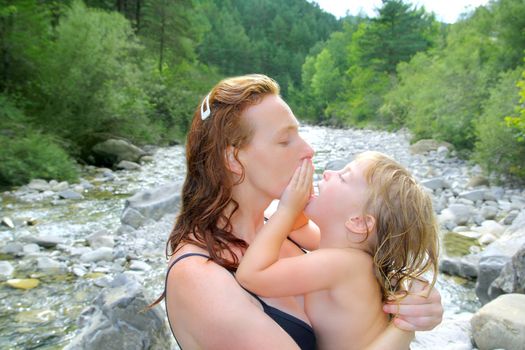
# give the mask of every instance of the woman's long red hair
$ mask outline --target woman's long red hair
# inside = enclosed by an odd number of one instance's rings
[[[231,271],[237,268],[239,260],[232,248],[246,249],[247,245],[245,241],[236,237],[232,233],[231,217],[240,206],[232,197],[232,190],[236,183],[227,165],[226,158],[227,147],[233,147],[236,160],[238,150],[250,142],[253,132],[252,126],[240,116],[245,109],[260,102],[263,97],[270,94],[279,95],[279,85],[272,79],[263,75],[254,74],[224,79],[211,90],[209,97],[209,107],[211,114],[203,121],[200,109],[207,110],[206,99],[196,108],[190,130],[187,136],[186,151],[187,172],[181,195],[181,208],[174,227],[167,241],[166,254],[168,258],[185,244],[192,244],[206,250],[213,261]],[[164,298],[164,294],[152,304],[156,304]],[[243,176],[237,182],[242,182]]]

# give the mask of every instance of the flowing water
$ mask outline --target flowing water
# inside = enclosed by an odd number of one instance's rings
[[[116,247],[134,247],[134,258],[147,261],[154,270],[142,276],[142,281],[152,298],[158,296],[163,286],[165,264],[164,245],[173,217],[165,218],[162,223],[150,224],[151,230],[145,230],[148,236],[131,239],[119,233],[120,217],[126,198],[138,191],[173,182],[182,182],[185,174],[183,145],[157,149],[152,162],[144,164],[140,170],[115,172],[113,181],[102,181],[96,168],[85,168],[83,178],[94,185],[92,189],[85,191],[83,200],[59,200],[36,195],[22,200],[11,192],[6,192],[2,196],[0,216],[20,220],[31,218],[37,223],[31,226],[19,225],[14,230],[0,225],[0,247],[11,241],[18,241],[28,235],[35,236],[48,235],[59,236],[62,241],[56,248],[43,249],[39,252],[16,258],[7,254],[1,254],[0,259],[9,261],[15,269],[14,278],[39,278],[40,284],[37,288],[26,290],[14,289],[0,281],[0,349],[60,349],[67,344],[75,334],[77,320],[82,309],[88,306],[101,289],[97,280],[102,277],[110,277],[117,272],[127,268],[126,257],[122,256],[113,263],[96,265],[87,275],[79,277],[71,272],[71,266],[78,261],[78,257],[72,257],[70,248],[84,245],[87,236],[102,229],[115,236]],[[407,135],[401,132],[393,133],[365,130],[344,130],[321,127],[303,126],[299,133],[317,150],[314,162],[317,176],[321,173],[328,162],[337,159],[348,159],[353,154],[366,150],[377,150],[389,154],[408,167],[417,177],[421,177],[432,168],[440,165],[429,164],[424,156],[414,156],[409,153]],[[462,312],[474,312],[479,306],[471,282],[440,275],[438,285],[447,314],[453,315]],[[45,274],[37,270],[35,259],[40,256],[48,256],[67,265],[69,269],[59,274]],[[432,348],[426,340],[414,348]]]

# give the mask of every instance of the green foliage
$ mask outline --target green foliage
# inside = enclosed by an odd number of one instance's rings
[[[16,108],[14,104],[8,100],[6,96],[0,94],[0,120],[2,126],[0,130],[0,180],[0,186],[22,185],[34,178],[52,179],[74,181],[78,176],[75,164],[54,138],[48,135],[44,135],[27,127],[27,118],[20,109]]]
[[[21,90],[25,88],[30,91],[28,77],[34,75],[37,69],[33,63],[33,59],[39,55],[42,48],[47,42],[51,33],[50,27],[51,19],[50,13],[46,5],[38,5],[34,0],[0,0],[0,90],[13,92]]]
[[[400,62],[407,61],[418,52],[429,49],[439,37],[439,26],[433,16],[420,9],[415,8],[398,0],[383,1],[383,5],[378,11],[378,16],[372,19],[360,18],[347,18],[343,25],[343,31],[333,33],[322,49],[313,56],[314,62],[307,58],[303,67],[302,88],[305,94],[312,97],[304,102],[311,106],[303,106],[303,110],[314,111],[323,115],[316,119],[338,125],[362,125],[371,124],[387,127],[392,118],[388,119],[378,112],[383,103],[383,98],[395,80],[396,67]]]
[[[133,33],[128,21],[117,13],[109,13],[99,10],[86,8],[81,2],[75,0],[56,28],[56,40],[48,45],[37,63],[40,67],[38,79],[34,84],[38,86],[40,94],[31,111],[35,123],[48,132],[58,135],[71,143],[70,152],[77,154],[91,146],[92,135],[103,133],[127,137],[133,140],[155,142],[159,138],[148,126],[149,122],[146,115],[150,107],[147,102],[147,96],[142,86],[142,76],[134,57],[141,48],[133,38]]]
[[[389,119],[403,121],[412,131],[416,140],[423,138],[433,138],[450,142],[460,149],[468,150],[473,148],[475,139],[474,126],[482,111],[481,107],[488,94],[488,89],[495,79],[496,70],[494,64],[495,58],[489,54],[497,51],[496,44],[488,37],[464,23],[452,28],[447,38],[447,45],[443,49],[426,54],[417,55],[408,65],[399,65],[398,70],[399,85],[385,97],[385,104],[380,111]]]
[[[490,91],[490,96],[484,104],[484,110],[476,127],[476,132],[478,136],[478,140],[475,145],[474,160],[481,165],[490,173],[503,174],[518,178],[525,180],[525,165],[523,161],[525,158],[525,142],[520,138],[519,130],[512,128],[517,125],[509,126],[505,120],[505,116],[513,114],[519,104],[519,92],[516,84],[524,68],[518,69],[501,74],[499,82]],[[522,113],[520,117],[512,118],[517,121],[521,118],[522,124],[525,116],[522,109]],[[525,97],[522,89],[522,104]],[[524,124],[522,126],[521,132],[525,131]],[[520,84],[523,90],[523,79]]]
[[[151,109],[148,116],[150,120],[163,126],[158,132],[158,136],[164,142],[180,141],[183,140],[189,128],[195,109],[211,87],[219,80],[221,76],[207,66],[201,65],[197,66],[186,62],[182,62],[172,68],[166,68],[161,74],[151,65],[149,70],[151,74],[145,77],[145,87],[148,92]]]
[[[198,48],[199,58],[203,63],[217,66],[221,73],[231,75],[254,73],[261,73],[269,75],[279,83],[284,97],[288,96],[288,86],[299,86],[301,78],[301,67],[308,52],[314,44],[326,38],[340,26],[334,16],[320,10],[318,6],[303,0],[233,0],[229,1],[217,0],[202,0],[198,1],[203,10],[202,22],[209,22],[209,29]]]

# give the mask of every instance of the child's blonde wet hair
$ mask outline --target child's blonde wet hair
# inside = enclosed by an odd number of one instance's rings
[[[438,258],[438,230],[430,196],[402,165],[382,153],[369,151],[360,154],[354,159],[358,162],[367,161],[367,167],[364,172],[369,188],[369,197],[364,209],[364,214],[372,215],[376,219],[375,229],[377,237],[377,244],[374,255],[374,269],[382,290],[383,299],[405,288],[408,282],[413,279],[420,279],[425,272],[432,271],[431,287],[435,284],[437,276]]]

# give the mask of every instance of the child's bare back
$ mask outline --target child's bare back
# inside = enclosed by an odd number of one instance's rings
[[[325,268],[327,272],[337,274],[341,277],[334,279],[335,283],[331,288],[308,293],[305,298],[305,308],[314,329],[320,349],[363,349],[376,338],[388,326],[388,316],[382,311],[381,290],[374,276],[372,258],[368,253],[352,248],[345,249],[324,249],[309,253],[313,255],[320,254],[319,261],[330,261]]]

